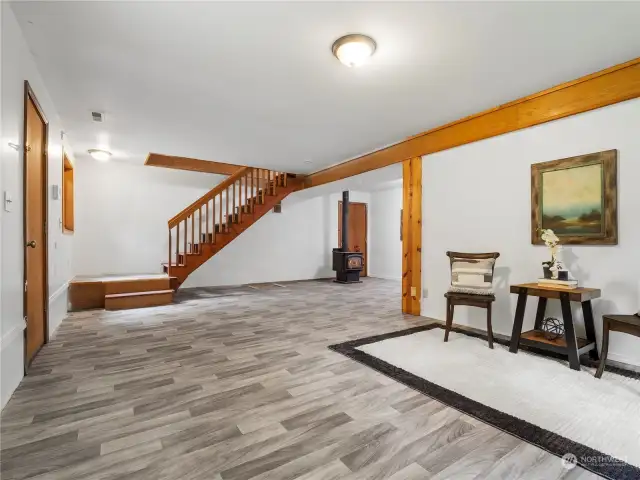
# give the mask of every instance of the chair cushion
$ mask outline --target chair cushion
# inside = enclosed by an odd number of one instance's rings
[[[494,292],[492,288],[486,289],[482,288],[460,287],[455,287],[451,286],[448,290],[449,293],[458,293],[476,295],[494,295]]]
[[[485,295],[493,295],[492,287],[493,271],[495,259],[481,259],[453,258],[451,264],[451,285],[449,289],[450,292],[461,293]]]

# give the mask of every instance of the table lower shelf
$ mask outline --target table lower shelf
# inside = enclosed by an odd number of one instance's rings
[[[520,337],[520,345],[528,346],[563,354],[567,354],[567,345],[564,336],[551,340],[546,338],[543,331],[534,329],[526,332],[523,332]],[[595,343],[583,338],[577,337],[578,353],[579,355],[587,352],[595,348]]]

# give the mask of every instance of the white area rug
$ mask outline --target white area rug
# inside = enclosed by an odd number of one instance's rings
[[[489,349],[485,340],[459,333],[451,332],[448,344],[443,342],[443,328],[432,328],[427,330],[395,337],[367,343],[365,339],[340,345],[332,348],[383,372],[440,400],[473,415],[480,413],[466,410],[481,410],[485,406],[516,418],[511,420],[506,416],[494,425],[507,431],[560,455],[561,444],[581,450],[566,439],[622,461],[627,464],[620,472],[621,478],[635,478],[640,469],[640,380],[606,372],[600,380],[593,377],[594,370],[585,367],[579,372],[569,369],[566,362],[521,351],[517,354],[510,353],[507,347],[496,344],[494,350]],[[526,437],[529,430],[524,421],[549,431],[535,436],[540,442]],[[617,478],[616,470],[601,469],[582,462],[578,462],[589,469],[612,478]],[[438,386],[459,394],[456,401],[449,403]],[[381,366],[356,349],[402,370],[395,373],[385,365]],[[523,420],[522,435],[518,432],[517,419]],[[579,456],[590,450],[585,449],[581,452],[564,451]],[[422,384],[406,372],[427,381]],[[492,424],[493,413],[483,415]],[[483,405],[479,406],[465,400],[470,399]]]

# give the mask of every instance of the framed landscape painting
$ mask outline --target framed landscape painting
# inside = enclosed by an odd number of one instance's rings
[[[543,244],[540,235],[540,229],[552,229],[560,239],[562,244],[605,245],[613,245],[618,243],[617,213],[617,149],[531,165],[532,202],[531,221],[531,236],[533,244]]]

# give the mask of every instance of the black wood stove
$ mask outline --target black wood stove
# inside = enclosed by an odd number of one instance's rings
[[[342,248],[333,248],[333,270],[336,271],[336,278],[334,281],[338,283],[360,283],[360,273],[363,269],[363,254],[358,252],[352,252],[348,251],[348,232],[349,200],[349,191],[343,191],[342,210]]]

